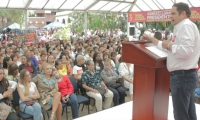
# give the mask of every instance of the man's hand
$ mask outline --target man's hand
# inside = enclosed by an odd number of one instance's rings
[[[151,35],[143,34],[141,38],[139,39],[142,40],[147,40],[152,42],[153,37],[149,36]]]
[[[99,93],[99,91],[95,89],[93,89],[92,92],[97,93]]]
[[[162,43],[162,46],[165,50],[170,42],[170,39],[166,40],[165,39]]]

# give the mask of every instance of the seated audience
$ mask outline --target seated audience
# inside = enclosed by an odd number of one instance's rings
[[[3,111],[0,111],[0,119],[5,120],[18,120],[18,118],[12,107],[11,110],[7,110],[5,111],[9,114],[4,113],[6,112],[2,110],[4,109],[7,108],[9,109],[11,107],[7,104],[9,104],[10,98],[11,97],[13,92],[16,88],[17,84],[15,81],[8,81],[4,76],[5,73],[4,72],[3,68],[0,68],[0,109]],[[9,90],[9,86],[11,86],[10,88]]]
[[[22,58],[22,63],[19,67],[19,72],[23,69],[24,69],[28,70],[31,74],[31,76],[32,78],[36,76],[37,75],[37,71],[35,67],[31,61],[30,62],[30,57],[26,56],[28,55],[23,55]]]
[[[99,71],[95,71],[94,66],[94,62],[90,60],[89,61],[88,60],[86,64],[88,69],[89,70],[87,70],[83,73],[81,77],[82,79],[82,84],[83,88],[87,89],[86,90],[86,94],[90,97],[94,98],[96,102],[95,103],[95,104],[97,111],[101,111],[102,109],[102,98],[103,100],[102,96],[104,96],[105,97],[104,104],[103,108],[106,109],[111,107],[113,97],[113,93],[109,90],[108,89],[101,78],[100,72]]]
[[[20,81],[19,76],[19,69],[18,65],[17,65],[13,63],[9,66],[8,71],[8,76],[6,78],[9,80],[14,81],[18,83]]]
[[[72,85],[72,84],[67,76],[62,76],[58,73],[56,69],[53,69],[53,74],[52,72],[53,76],[57,79],[58,87],[58,89],[61,94],[61,98],[63,103],[69,103],[71,105],[72,109],[72,113],[73,119],[78,118],[78,104],[76,95],[74,93],[74,89]]]
[[[132,99],[133,93],[133,79],[134,81],[133,75],[134,71],[133,73],[134,65],[132,64],[123,62],[121,63],[120,63],[118,71],[119,71],[119,73],[120,77],[124,79],[124,87],[129,88],[130,95],[131,97],[131,101],[133,98]]]
[[[37,83],[38,89],[40,96],[39,102],[42,107],[44,110],[48,110],[52,108],[52,112],[51,115],[50,120],[54,120],[56,113],[57,120],[61,120],[62,109],[62,105],[60,101],[61,101],[61,95],[59,91],[58,93],[58,88],[56,80],[52,75],[52,66],[47,63],[43,63],[41,67],[43,73],[41,74],[39,74],[32,79],[33,82]]]
[[[125,102],[125,90],[119,82],[117,84],[117,82],[119,79],[118,75],[112,68],[110,61],[109,62],[108,60],[104,62],[104,69],[101,73],[101,76],[109,90],[113,92],[114,96],[113,101],[114,99],[114,106],[116,106]]]
[[[30,72],[28,70],[24,69],[22,71],[21,69],[20,76],[20,82],[18,83],[18,87],[17,87],[20,98],[19,104],[21,105],[19,105],[21,112],[23,112],[29,114],[33,116],[33,120],[43,120],[43,116],[42,111],[40,104],[36,100],[40,98],[40,96],[38,92],[37,88],[34,82],[30,82],[31,78]]]

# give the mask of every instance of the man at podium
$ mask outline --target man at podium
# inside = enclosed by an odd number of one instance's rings
[[[174,116],[175,120],[197,120],[194,99],[194,91],[197,85],[198,76],[197,75],[196,69],[200,54],[200,37],[198,29],[196,25],[189,19],[191,14],[188,4],[180,2],[181,3],[176,3],[172,6],[171,13],[171,21],[174,26],[174,28],[172,40],[160,41],[148,35],[144,34],[141,39],[142,40],[148,40],[159,47],[159,48],[163,48],[168,50],[167,64],[167,68],[170,73],[170,86],[173,104],[174,112]]]

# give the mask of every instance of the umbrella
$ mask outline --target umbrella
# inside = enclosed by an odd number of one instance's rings
[[[32,25],[27,28],[29,29],[37,29],[37,27]]]
[[[53,22],[43,27],[44,28],[50,28],[63,27],[67,25],[54,21],[56,22]]]
[[[9,27],[11,29],[20,29],[20,25],[18,23],[14,23],[12,24],[2,30],[7,30],[5,29]]]

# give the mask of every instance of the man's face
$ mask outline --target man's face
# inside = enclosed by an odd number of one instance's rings
[[[179,16],[179,14],[176,7],[172,7],[171,12],[171,23],[175,26],[176,25],[183,20],[183,11]]]

